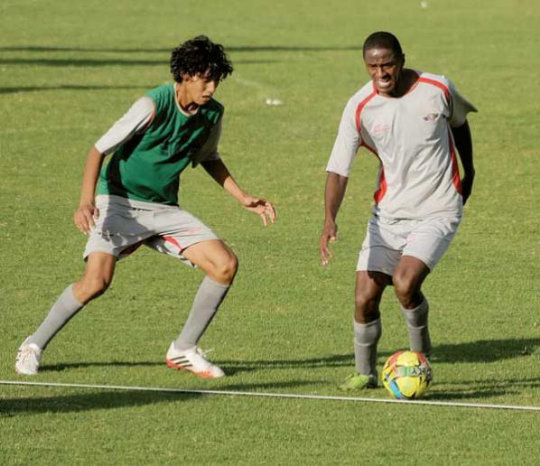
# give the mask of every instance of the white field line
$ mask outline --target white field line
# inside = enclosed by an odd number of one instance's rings
[[[496,409],[531,411],[540,411],[540,406],[527,406],[495,404],[450,402],[423,400],[403,400],[340,396],[307,395],[299,394],[275,393],[249,392],[221,390],[204,390],[151,387],[108,385],[66,383],[44,382],[30,382],[7,380],[0,380],[0,385],[10,385],[42,387],[77,388],[88,389],[119,390],[186,394],[239,396],[269,398],[296,399],[360,402],[390,403],[397,404],[437,406],[471,408]]]

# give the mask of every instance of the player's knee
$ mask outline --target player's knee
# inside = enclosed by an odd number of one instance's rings
[[[77,288],[78,290],[78,294],[83,298],[83,302],[87,302],[103,294],[108,288],[110,284],[111,280],[106,277],[102,276],[93,276],[84,278],[79,283]]]
[[[216,280],[222,283],[231,283],[235,276],[238,269],[238,260],[235,254],[231,252],[227,256],[222,258],[215,264],[213,274]]]
[[[368,323],[380,317],[379,309],[379,301],[378,297],[367,294],[366,293],[357,291],[355,294],[355,320],[360,323]]]
[[[404,273],[398,273],[393,276],[393,284],[395,293],[401,304],[407,307],[407,303],[412,300],[417,291],[417,280],[415,280],[415,277]]]

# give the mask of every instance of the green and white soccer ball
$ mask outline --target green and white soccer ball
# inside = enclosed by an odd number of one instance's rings
[[[383,384],[393,398],[400,399],[416,399],[422,397],[428,389],[432,380],[432,371],[429,362],[421,352],[411,351],[398,351],[388,358],[383,368],[381,376]]]

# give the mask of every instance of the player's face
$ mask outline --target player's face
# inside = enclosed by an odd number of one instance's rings
[[[211,99],[219,84],[219,82],[205,74],[198,74],[194,75],[187,75],[183,77],[183,84],[185,85],[188,100],[200,106],[206,104]]]
[[[375,47],[366,50],[364,58],[366,69],[374,84],[375,88],[380,95],[387,96],[392,96],[397,89],[404,62],[403,56],[397,58],[391,49]]]

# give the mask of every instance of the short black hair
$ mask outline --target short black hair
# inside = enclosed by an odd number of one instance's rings
[[[200,35],[183,43],[177,48],[173,49],[170,60],[170,69],[175,81],[179,83],[182,82],[182,74],[195,75],[208,73],[209,78],[218,82],[224,79],[233,72],[232,64],[226,54],[222,45],[214,43],[205,35]]]
[[[403,56],[402,48],[397,38],[391,33],[382,31],[378,31],[373,33],[368,36],[364,43],[363,48],[363,56],[365,57],[367,50],[374,48],[384,48],[392,50],[396,58]]]

